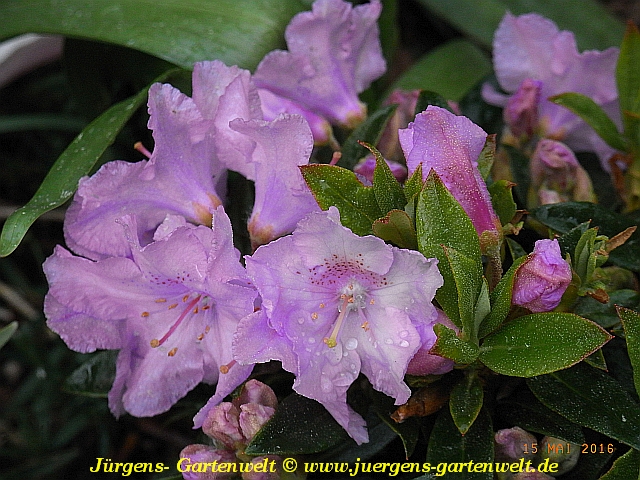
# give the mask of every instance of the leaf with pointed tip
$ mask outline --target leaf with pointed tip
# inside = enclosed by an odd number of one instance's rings
[[[478,356],[478,346],[462,340],[457,336],[455,331],[441,324],[434,324],[434,331],[437,336],[436,342],[432,348],[431,353],[454,360],[457,364],[471,364]]]
[[[400,210],[408,203],[402,186],[394,176],[389,166],[378,150],[371,145],[365,142],[359,143],[369,149],[376,159],[376,164],[373,175],[373,189],[375,197],[381,211],[385,214],[395,209]]]
[[[513,198],[512,189],[516,184],[506,180],[498,180],[489,186],[488,189],[491,197],[491,201],[495,211],[499,218],[502,225],[505,225],[513,219],[517,210],[517,206]]]
[[[478,169],[483,179],[486,181],[490,174],[495,159],[496,147],[496,134],[489,134],[485,142],[485,146],[483,148],[477,161],[478,165]]]
[[[0,329],[0,348],[2,348],[10,339],[16,331],[18,327],[18,321],[13,321],[4,327]]]
[[[386,216],[375,221],[372,226],[373,232],[376,236],[401,248],[416,250],[418,249],[416,233],[413,223],[407,213],[401,210],[392,210]]]
[[[637,27],[629,21],[620,49],[618,60],[616,67],[616,80],[618,91],[619,102],[621,111],[627,111],[631,113],[640,113],[640,71],[637,69],[640,64],[640,32]],[[630,129],[625,118],[625,132],[629,135]]]
[[[627,350],[633,369],[634,384],[636,390],[640,395],[640,313],[623,307],[617,306],[616,309],[623,326],[627,345]]]
[[[451,392],[449,404],[451,416],[460,433],[465,435],[476,419],[482,407],[483,403],[484,392],[482,383],[474,371],[465,375],[462,381],[455,385]],[[470,370],[466,368],[465,373]]]
[[[577,363],[601,347],[613,337],[598,325],[574,314],[553,312],[527,315],[508,322],[500,329],[486,338],[480,348],[479,360],[492,370],[505,375],[524,377],[531,377],[564,369]]]
[[[640,451],[635,449],[631,449],[616,460],[611,469],[600,478],[600,480],[636,480],[640,479]]]

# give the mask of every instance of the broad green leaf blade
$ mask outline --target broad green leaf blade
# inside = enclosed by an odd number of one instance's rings
[[[0,348],[2,348],[10,339],[18,328],[18,321],[13,321],[4,327],[0,329]]]
[[[478,159],[478,169],[483,179],[486,181],[489,176],[491,172],[492,167],[495,160],[496,148],[496,134],[489,134],[486,140],[485,145],[482,150]]]
[[[623,326],[627,345],[627,350],[633,369],[634,384],[636,390],[640,395],[640,314],[632,310],[618,306],[617,305],[616,309]]]
[[[406,181],[404,185],[404,192],[407,200],[411,201],[414,197],[420,193],[424,185],[422,178],[422,164],[420,163],[416,169],[410,177]]]
[[[506,324],[496,332],[486,338],[480,349],[479,360],[492,370],[505,375],[524,377],[536,376],[566,368],[577,363],[601,347],[613,337],[598,325],[586,319],[570,313],[539,313],[518,318]]]
[[[366,235],[371,233],[373,222],[383,216],[375,197],[372,187],[365,187],[357,178],[353,172],[344,168],[330,165],[318,164],[300,166],[303,177],[319,205],[323,210],[327,210],[330,206],[336,206],[340,212],[341,222],[358,235]]]
[[[99,352],[92,355],[88,360],[75,370],[66,380],[64,384],[64,390],[79,395],[102,398],[106,398],[115,378],[116,368],[116,359],[119,351],[114,350],[108,350]]]
[[[616,79],[619,98],[620,110],[635,113],[640,113],[640,71],[638,66],[640,65],[640,32],[636,26],[629,21],[621,47],[616,68]],[[625,133],[630,134],[628,123],[625,118]]]
[[[516,214],[517,206],[513,199],[512,190],[515,184],[506,180],[498,180],[489,186],[488,188],[493,206],[500,220],[501,225],[505,225],[511,221]]]
[[[594,0],[539,0],[533,8],[530,0],[418,0],[431,11],[449,22],[467,35],[479,41],[487,48],[491,47],[494,32],[505,13],[509,11],[517,15],[528,13],[534,10],[538,13],[555,21],[560,29],[574,31],[579,49],[601,49],[620,44],[624,31],[622,23],[611,15],[601,4]]]
[[[0,38],[5,38],[28,32],[61,34],[67,36],[116,44],[143,51],[188,69],[197,61],[219,59],[228,64],[253,69],[268,51],[284,46],[283,33],[292,16],[305,8],[299,0],[185,0],[178,2],[174,0],[58,0],[13,0],[0,3]]]
[[[570,92],[549,97],[549,100],[568,109],[583,119],[586,123],[592,127],[595,131],[608,145],[617,150],[626,151],[627,149],[623,136],[618,131],[617,127],[600,106],[590,98],[582,94]]]
[[[467,40],[454,39],[436,48],[421,58],[410,70],[403,74],[393,86],[394,89],[413,90],[426,90],[435,92],[446,99],[458,101],[476,84],[491,72],[491,62],[483,51]]]
[[[458,364],[470,364],[478,357],[478,346],[464,341],[458,338],[454,330],[447,327],[441,324],[436,324],[433,329],[437,336],[436,342],[432,348],[431,353],[454,360]]]
[[[573,422],[587,427],[635,448],[640,449],[640,406],[624,390],[619,383],[607,374],[581,362],[572,368],[533,378],[527,380],[529,387],[537,398],[545,405]]]
[[[465,435],[461,434],[455,424],[448,409],[443,409],[434,426],[429,439],[426,461],[431,464],[433,468],[437,465],[458,463],[458,469],[454,471],[438,472],[438,478],[445,478],[449,480],[493,480],[493,472],[473,472],[473,464],[485,462],[493,462],[494,436],[491,418],[485,410],[481,411],[474,423]],[[468,464],[461,466],[462,462]]]
[[[373,175],[373,186],[374,194],[381,211],[385,214],[393,210],[401,210],[405,206],[407,202],[402,185],[397,180],[379,151],[369,144],[363,143],[374,155],[376,160],[376,164]]]
[[[341,151],[342,155],[338,163],[345,168],[352,169],[357,163],[361,159],[366,156],[369,152],[360,142],[365,142],[375,146],[380,138],[388,121],[393,115],[398,106],[394,104],[380,109],[368,116],[368,118],[355,129],[343,143]]]
[[[616,460],[610,470],[599,479],[601,480],[636,480],[640,479],[640,452],[635,449],[631,449]]]
[[[247,455],[265,455],[269,454],[282,455],[292,455],[316,453],[327,449],[345,441],[348,437],[344,429],[335,421],[331,415],[320,403],[297,394],[293,393],[282,401],[271,418],[254,437],[245,450]]]
[[[79,179],[88,174],[104,152],[114,141],[116,136],[135,111],[144,103],[149,89],[145,88],[136,95],[113,106],[88,125],[72,142],[56,161],[34,196],[28,203],[11,214],[4,224],[0,238],[0,257],[9,255],[15,250],[32,224],[40,215],[61,205],[73,195],[77,188]],[[158,81],[164,80],[176,70],[171,70],[160,77]]]
[[[412,222],[408,215],[403,210],[392,210],[386,216],[375,221],[372,226],[373,232],[376,236],[401,248],[418,250],[416,232]]]
[[[463,380],[454,386],[451,392],[449,405],[452,418],[459,431],[462,435],[466,434],[475,421],[483,405],[483,386],[475,371],[465,375]]]

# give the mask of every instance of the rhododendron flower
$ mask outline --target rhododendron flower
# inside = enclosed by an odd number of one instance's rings
[[[307,164],[313,147],[313,138],[307,122],[300,115],[281,115],[271,122],[255,120],[245,121],[238,119],[231,122],[230,126],[234,131],[242,133],[252,140],[254,146],[250,155],[255,174],[255,199],[252,213],[248,223],[248,228],[254,248],[292,231],[300,219],[309,212],[320,210],[314,197],[304,181],[298,166]]]
[[[313,4],[311,12],[302,12],[292,19],[285,32],[288,51],[276,50],[266,55],[257,68],[254,77],[257,87],[300,105],[302,109],[325,118],[330,122],[351,127],[363,120],[366,115],[366,107],[358,100],[358,94],[365,90],[372,82],[384,73],[386,66],[382,53],[377,23],[382,7],[379,0],[353,7],[351,3],[341,0],[318,0]],[[304,113],[299,111],[290,113]]]
[[[478,234],[489,232],[492,237],[498,238],[501,227],[499,220],[493,208],[486,185],[477,167],[477,160],[485,144],[487,134],[478,126],[465,117],[456,115],[441,107],[429,106],[425,111],[417,115],[414,122],[410,123],[408,128],[399,131],[400,142],[406,158],[410,175],[421,163],[424,180],[432,169],[436,172],[446,187],[461,205],[471,220]]]
[[[572,278],[571,266],[562,258],[560,247],[557,240],[544,239],[536,241],[533,251],[519,268],[516,273],[514,281],[512,303],[527,308],[533,312],[545,312],[553,310],[560,302],[562,297]]]
[[[498,81],[502,89],[510,94],[523,91],[523,85],[532,81],[540,82],[539,102],[537,115],[539,134],[562,141],[575,150],[595,151],[599,155],[604,167],[608,169],[607,161],[613,150],[589,127],[577,116],[568,110],[547,100],[550,96],[567,92],[576,92],[588,96],[604,109],[614,121],[619,121],[615,69],[619,49],[613,47],[601,52],[597,51],[578,52],[573,32],[560,31],[554,22],[534,13],[517,16],[507,13],[495,33],[493,45],[494,67]],[[482,89],[485,100],[495,105],[506,106],[509,97],[495,92],[487,85]]]
[[[415,354],[408,365],[406,373],[412,375],[420,376],[429,375],[440,375],[452,371],[454,364],[453,360],[429,353],[431,349],[435,344],[437,337],[433,329],[433,325],[440,323],[453,330],[457,333],[459,329],[447,316],[441,309],[436,308],[437,316],[435,321],[431,325],[423,324],[417,327],[421,340],[421,347]]]
[[[232,338],[239,319],[253,311],[255,290],[247,286],[244,269],[239,262],[239,254],[233,247],[230,221],[221,207],[213,211],[212,228],[190,225],[181,217],[169,216],[158,229],[152,242],[143,247],[136,235],[136,218],[127,215],[115,227],[125,230],[132,252],[132,258],[115,257],[94,261],[75,256],[59,246],[43,266],[50,286],[44,306],[48,326],[62,337],[69,347],[80,352],[91,352],[97,349],[119,349],[115,380],[109,394],[109,406],[116,417],[126,411],[136,416],[152,416],[168,410],[175,402],[202,381],[218,384],[214,400],[219,402],[249,375],[251,367],[234,365],[232,354]]]
[[[372,236],[360,237],[341,225],[337,209],[331,207],[328,212],[313,213],[304,218],[292,234],[261,247],[251,256],[246,258],[247,270],[262,298],[262,309],[241,320],[234,343],[234,355],[241,364],[280,360],[284,369],[295,374],[294,390],[321,403],[358,443],[369,441],[364,420],[346,404],[346,391],[361,372],[367,376],[374,388],[394,398],[397,405],[406,402],[411,393],[403,378],[409,362],[421,345],[420,328],[431,328],[437,316],[432,300],[436,290],[443,282],[435,259],[426,259],[419,252],[395,248]]]

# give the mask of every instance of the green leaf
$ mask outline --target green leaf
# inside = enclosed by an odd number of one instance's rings
[[[505,375],[524,377],[530,377],[560,370],[575,364],[601,347],[613,337],[595,323],[573,314],[555,313],[539,313],[520,317],[506,324],[496,332],[486,338],[480,349],[479,360],[492,370]]]
[[[342,155],[338,163],[345,168],[352,170],[359,160],[366,156],[370,152],[362,145],[361,141],[375,146],[379,140],[386,125],[397,109],[397,105],[394,104],[380,109],[368,116],[366,120],[357,127],[353,131],[343,143],[341,151]]]
[[[403,210],[392,210],[386,216],[375,221],[372,226],[373,233],[380,238],[401,248],[418,250],[416,232],[410,217]]]
[[[422,191],[424,184],[422,177],[422,164],[421,162],[413,173],[407,180],[404,185],[404,190],[405,196],[409,202]]]
[[[374,410],[379,418],[383,422],[400,437],[404,447],[406,458],[409,458],[413,453],[418,442],[420,428],[420,424],[416,417],[408,418],[399,423],[392,419],[390,415],[397,407],[392,398],[377,391],[374,396]]]
[[[366,235],[371,233],[373,222],[383,216],[378,204],[372,187],[365,187],[357,178],[353,172],[344,168],[330,165],[318,164],[300,166],[303,177],[319,205],[323,210],[327,210],[330,206],[336,206],[340,212],[341,221],[343,225],[349,227],[356,235]]]
[[[119,352],[115,350],[108,350],[92,354],[90,358],[74,371],[66,380],[64,384],[64,390],[75,394],[92,397],[106,398],[115,378],[116,368],[116,359]]]
[[[640,406],[624,390],[619,383],[607,374],[582,362],[572,368],[533,378],[527,380],[530,389],[543,404],[575,423],[585,426],[635,448],[640,448]]]
[[[457,364],[471,364],[478,356],[478,347],[471,343],[464,341],[457,337],[455,331],[441,324],[434,324],[434,331],[437,336],[436,342],[432,348],[431,353],[454,360]]]
[[[17,330],[18,328],[18,322],[14,321],[0,329],[0,348],[2,348],[10,339]]]
[[[640,305],[640,294],[634,290],[622,289],[610,293],[610,298],[608,304],[603,304],[589,297],[580,297],[574,309],[574,313],[589,319],[597,323],[604,328],[609,329],[621,323],[616,310],[617,305],[628,308],[638,308]]]
[[[640,113],[640,71],[638,67],[640,64],[640,32],[637,27],[629,21],[620,49],[616,71],[616,78],[620,108],[621,111],[627,111],[633,113]],[[631,130],[625,118],[625,131],[628,135]]]
[[[448,102],[446,98],[439,94],[435,92],[428,90],[421,90],[417,101],[415,111],[415,115],[420,113],[427,109],[428,106],[432,105],[447,109],[452,113],[454,113],[451,109]]]
[[[595,131],[608,145],[617,150],[626,151],[627,147],[624,138],[619,132],[615,124],[598,104],[589,97],[578,93],[569,92],[550,97],[549,100],[568,109],[583,119],[586,123],[592,127]]]
[[[143,51],[188,69],[197,61],[218,59],[228,64],[253,69],[267,52],[284,46],[283,33],[292,16],[303,9],[302,3],[296,0],[185,0],[178,2],[171,0],[93,0],[89,2],[82,0],[63,0],[52,2],[48,0],[14,0],[0,3],[0,38],[5,38],[28,32],[61,34],[66,36],[112,43]]]
[[[424,90],[436,92],[443,98],[458,101],[476,84],[491,72],[491,63],[484,52],[468,40],[454,39],[432,50],[421,58],[395,82],[392,89],[415,90]]]
[[[522,264],[526,261],[527,257],[525,256],[517,259],[493,290],[490,295],[491,311],[481,324],[478,333],[479,338],[482,338],[494,331],[504,322],[508,315],[512,305],[512,293],[515,274]]]
[[[496,133],[488,135],[484,146],[482,150],[478,159],[478,169],[483,179],[486,181],[489,176],[495,159],[496,147]]]
[[[566,233],[581,224],[590,220],[592,227],[599,227],[598,233],[611,238],[631,226],[637,225],[634,220],[624,215],[619,214],[604,206],[588,202],[566,202],[562,203],[542,206],[534,210],[533,214],[537,220],[552,229],[562,234]],[[614,264],[637,272],[640,272],[640,232],[636,231],[626,243],[610,252],[609,261]]]
[[[271,418],[254,437],[245,450],[247,455],[292,455],[316,453],[325,450],[346,440],[347,435],[344,429],[335,421],[331,415],[320,403],[297,394],[293,393],[282,401]]]
[[[385,214],[395,209],[400,210],[408,203],[402,186],[394,176],[390,168],[378,150],[374,147],[361,141],[361,144],[369,149],[374,155],[376,160],[376,164],[373,175],[373,188],[375,197],[381,211]]]
[[[513,219],[516,213],[517,206],[513,198],[512,189],[516,184],[506,180],[498,180],[489,186],[488,188],[493,206],[499,218],[502,225],[505,225]]]
[[[584,436],[580,426],[568,420],[557,413],[551,410],[541,403],[534,397],[529,394],[533,398],[528,398],[524,401],[511,401],[499,403],[496,410],[499,414],[507,423],[517,425],[525,430],[562,439],[569,442],[580,444],[584,443]]]
[[[40,215],[61,205],[73,195],[77,188],[79,179],[88,174],[104,152],[114,141],[117,135],[131,116],[147,99],[148,87],[132,97],[114,105],[88,125],[74,140],[58,158],[34,196],[28,203],[11,214],[4,224],[0,238],[0,257],[7,256],[15,250],[32,224]],[[171,69],[156,80],[161,82],[177,71]]]
[[[451,392],[449,405],[452,418],[459,431],[462,435],[466,434],[475,421],[483,405],[483,385],[475,372],[470,369],[465,370],[466,375],[462,381],[455,385]]]
[[[636,480],[640,478],[640,452],[635,449],[631,449],[616,460],[610,470],[602,476],[601,475],[600,480]]]
[[[627,350],[633,369],[634,384],[636,390],[640,395],[640,314],[632,310],[617,306],[616,309],[624,329],[627,346]]]
[[[493,472],[474,472],[471,466],[471,471],[460,464],[472,462],[474,464],[485,462],[493,462],[494,436],[490,415],[483,409],[465,435],[461,434],[454,422],[448,409],[443,409],[432,430],[428,443],[426,461],[433,466],[445,464],[456,467],[455,472],[448,468],[446,475],[447,480],[493,480]],[[443,472],[438,472],[438,476],[442,478]]]

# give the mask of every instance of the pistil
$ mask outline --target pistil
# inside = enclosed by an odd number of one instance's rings
[[[175,323],[171,327],[168,331],[160,340],[156,339],[152,339],[150,343],[152,348],[156,348],[166,342],[166,341],[175,331],[180,325],[188,313],[192,311],[199,301],[201,297],[199,295],[193,299],[186,307]]]

